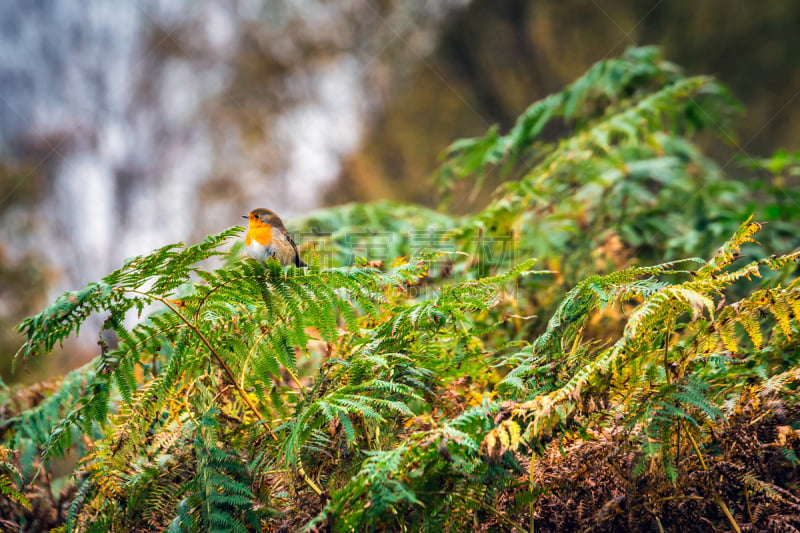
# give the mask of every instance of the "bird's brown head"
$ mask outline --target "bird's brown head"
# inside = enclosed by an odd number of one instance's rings
[[[248,215],[243,216],[243,218],[247,218],[251,227],[271,226],[277,228],[284,228],[282,221],[278,215],[269,209],[263,208],[253,209]]]

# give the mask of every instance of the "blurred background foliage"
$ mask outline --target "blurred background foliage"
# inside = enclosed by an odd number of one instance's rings
[[[800,39],[794,30],[800,22],[800,8],[793,4],[774,0],[758,5],[713,0],[704,3],[610,0],[591,2],[506,0],[499,2],[479,0],[451,19],[435,52],[419,64],[375,125],[364,146],[346,161],[341,181],[329,195],[335,201],[389,197],[432,205],[425,181],[440,151],[454,136],[476,135],[494,123],[508,129],[522,110],[531,102],[556,91],[583,73],[590,64],[637,44],[660,44],[666,56],[690,73],[709,73],[721,79],[743,103],[746,115],[735,124],[735,132],[713,145],[711,154],[721,160],[724,170],[740,178],[748,175],[732,157],[759,157],[782,147],[795,148],[800,144],[800,133],[791,125],[800,108],[797,91],[800,86]]]
[[[507,227],[552,269],[562,271],[565,287],[593,268],[615,268],[636,258],[640,261],[704,252],[750,211],[772,225],[762,236],[766,250],[785,250],[793,245],[798,207],[797,149],[800,75],[800,5],[774,0],[760,3],[688,2],[474,0],[418,5],[412,2],[350,3],[338,20],[314,1],[291,8],[280,3],[236,27],[238,43],[223,54],[202,43],[203,27],[215,18],[201,8],[188,14],[183,24],[164,24],[155,16],[146,20],[145,34],[155,53],[135,64],[145,73],[160,65],[185,61],[198,76],[217,61],[229,76],[198,100],[194,116],[213,122],[207,151],[216,154],[205,181],[185,185],[197,190],[188,205],[177,205],[181,218],[160,208],[152,221],[150,247],[181,238],[191,240],[238,222],[238,212],[262,203],[285,213],[307,212],[315,204],[337,205],[349,201],[404,201],[438,210],[443,197],[432,190],[430,178],[442,151],[456,138],[483,135],[494,124],[505,134],[530,103],[560,90],[598,60],[616,56],[634,44],[660,44],[664,56],[691,73],[710,73],[727,86],[744,110],[723,129],[712,123],[694,140],[704,156],[690,150],[682,156],[693,164],[665,178],[656,197],[647,184],[640,192],[657,204],[640,205],[642,220],[619,227],[586,206],[585,198],[571,197],[585,186],[574,182],[538,192],[543,196],[557,194],[567,202],[531,211],[523,226]],[[89,136],[86,124],[71,130],[63,126],[10,144],[0,171],[0,208],[4,229],[0,252],[0,375],[7,380],[37,381],[39,374],[9,373],[10,356],[21,342],[11,327],[63,289],[78,287],[97,276],[86,272],[107,266],[83,254],[60,216],[88,217],[78,206],[64,204],[54,177],[60,158],[51,149],[68,150]],[[505,179],[519,180],[522,175],[489,168],[477,190],[470,179],[445,183],[450,202],[436,213],[417,207],[387,203],[315,212],[295,224],[308,246],[327,231],[339,236],[336,247],[319,251],[351,259],[368,251],[387,258],[433,239],[429,234],[462,225],[467,221],[446,216],[471,214],[493,202],[489,192]],[[356,58],[360,84],[372,88],[352,96],[365,109],[359,128],[340,114],[316,127],[333,138],[358,140],[332,144],[335,182],[320,182],[315,176],[291,174],[292,147],[274,133],[284,108],[316,110],[315,76],[302,77],[321,65],[340,69],[344,53]],[[181,182],[157,163],[158,151],[186,143],[201,127],[190,121],[187,130],[163,128],[132,140],[134,156],[117,167],[112,192],[119,198],[136,198],[137,204],[177,203],[171,191],[143,187],[154,175]],[[101,253],[109,269],[119,264],[124,232],[141,231],[144,220],[124,200],[103,214],[118,234]],[[91,343],[72,347],[44,373],[63,373],[97,351]],[[543,133],[542,141],[552,142],[574,130],[569,121],[554,121]],[[151,115],[170,113],[147,110],[154,88],[142,84],[131,103]],[[583,259],[566,265],[562,254],[579,242]],[[49,255],[41,251],[53,236],[64,242]],[[303,189],[323,192],[311,202],[295,193]],[[379,232],[370,248],[361,238],[367,232]],[[344,106],[334,99],[318,109]],[[198,152],[187,152],[177,157],[191,161]],[[686,149],[672,142],[673,152]]]

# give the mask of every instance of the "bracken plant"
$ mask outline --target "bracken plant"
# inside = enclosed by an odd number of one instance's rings
[[[696,134],[720,135],[738,106],[712,77],[687,77],[653,48],[637,48],[599,63],[566,89],[530,106],[506,136],[493,127],[484,137],[457,141],[447,150],[435,179],[447,202],[468,184],[480,191],[488,174],[504,178],[487,207],[459,218],[416,206],[379,202],[319,210],[300,221],[308,270],[242,259],[238,226],[191,246],[172,244],[130,261],[101,280],[64,296],[17,327],[26,339],[16,362],[45,355],[99,314],[98,357],[62,378],[24,388],[0,388],[0,531],[560,531],[799,531],[798,483],[800,350],[797,215],[784,200],[793,194],[728,179],[694,142]],[[749,162],[762,175],[797,171],[798,157]],[[358,256],[383,236],[382,257]],[[760,231],[769,246],[759,246],[753,237]]]

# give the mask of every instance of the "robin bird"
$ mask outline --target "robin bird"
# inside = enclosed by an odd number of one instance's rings
[[[274,257],[284,266],[291,264],[297,267],[307,267],[300,257],[296,244],[284,225],[280,217],[270,209],[258,208],[243,216],[249,223],[245,239],[246,251],[249,257],[265,263],[269,257]]]

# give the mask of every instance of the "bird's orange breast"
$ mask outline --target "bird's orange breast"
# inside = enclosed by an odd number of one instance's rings
[[[254,241],[264,246],[268,245],[272,242],[273,232],[271,225],[263,225],[256,227],[252,227],[252,223],[250,228],[249,226],[246,236],[245,241],[246,246],[249,246]]]

